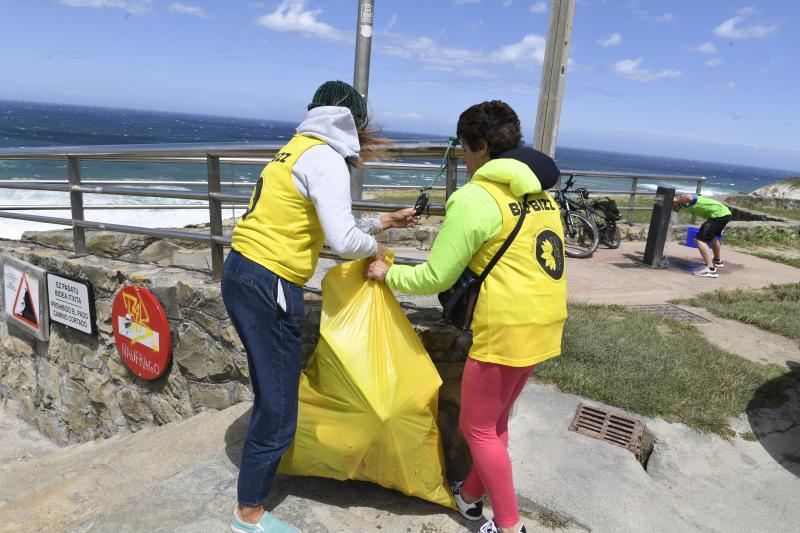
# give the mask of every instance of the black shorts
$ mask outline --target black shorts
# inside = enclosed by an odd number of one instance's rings
[[[701,226],[696,236],[696,239],[705,242],[711,242],[714,238],[722,235],[726,226],[731,219],[731,215],[717,218],[712,218],[705,221]]]

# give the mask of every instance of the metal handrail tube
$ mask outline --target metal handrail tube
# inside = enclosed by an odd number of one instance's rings
[[[351,203],[354,210],[378,212],[391,212],[409,207],[409,205],[404,203],[380,202],[373,202],[361,200],[355,200]],[[445,206],[440,204],[430,204],[426,210],[426,214],[433,215],[445,215]]]
[[[0,212],[0,217],[5,218],[36,222],[59,225],[73,226],[73,220],[57,217],[51,217],[39,215],[29,215],[21,213],[5,212]]]
[[[144,157],[175,158],[205,158],[209,156],[221,158],[257,158],[264,157],[265,153],[278,152],[286,143],[218,143],[209,145],[197,143],[175,143],[173,144],[145,144],[49,147],[15,148],[0,149],[0,159],[15,160],[60,159],[73,155],[83,160],[103,160],[125,158],[134,158],[138,160]],[[428,156],[432,152],[440,154],[447,145],[447,142],[409,141],[390,143],[384,150],[399,153],[406,157],[417,155]]]
[[[64,185],[53,185],[29,184],[15,185],[0,183],[0,189],[30,190],[37,191],[66,192],[70,192],[70,185],[66,182],[62,182]]]
[[[223,202],[227,203],[232,202],[244,202],[248,204],[251,198],[251,195],[244,195],[228,193],[215,192],[213,193],[209,193],[209,196],[213,199]]]
[[[208,192],[196,192],[184,191],[173,189],[149,189],[129,187],[87,186],[82,185],[70,188],[73,191],[85,193],[131,196],[195,200],[208,200]]]
[[[84,210],[132,210],[155,209],[208,209],[207,203],[195,203],[193,204],[84,204]],[[71,205],[45,205],[25,205],[21,206],[15,205],[0,205],[0,211],[31,211],[70,210]],[[240,208],[247,208],[247,204],[239,204],[228,207]]]

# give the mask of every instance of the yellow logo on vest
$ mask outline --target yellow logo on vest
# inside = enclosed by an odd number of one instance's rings
[[[555,281],[559,281],[563,278],[565,261],[563,241],[556,233],[548,229],[544,229],[536,236],[534,253],[537,263],[545,274]]]

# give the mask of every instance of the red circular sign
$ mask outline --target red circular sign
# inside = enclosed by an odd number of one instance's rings
[[[122,289],[115,298],[112,308],[112,324],[116,346],[123,361],[136,375],[147,380],[154,380],[165,372],[170,359],[172,345],[169,324],[161,305],[148,289],[138,286],[129,286]]]

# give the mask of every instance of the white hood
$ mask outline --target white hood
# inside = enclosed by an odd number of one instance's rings
[[[359,156],[360,148],[357,131],[351,111],[345,107],[333,106],[322,106],[310,110],[303,121],[297,128],[297,133],[314,137],[324,141],[344,158]]]

